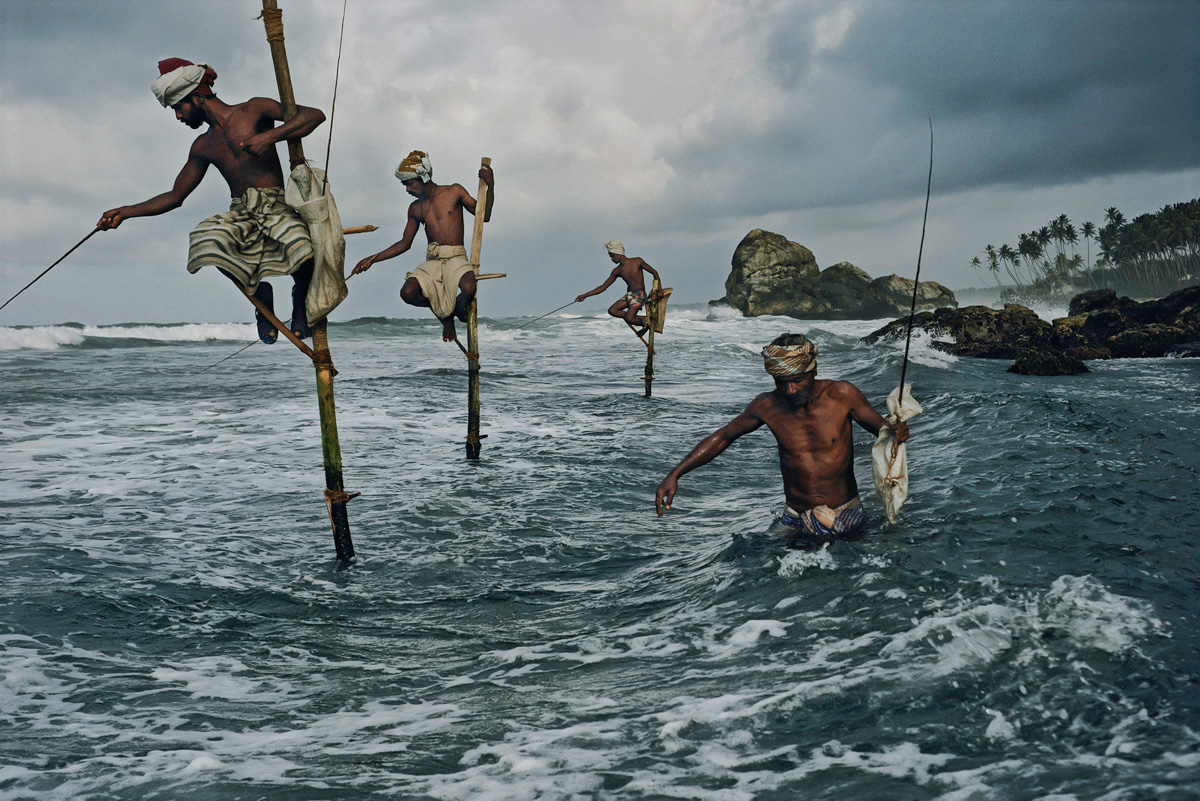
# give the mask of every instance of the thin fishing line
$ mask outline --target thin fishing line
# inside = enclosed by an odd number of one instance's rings
[[[529,322],[518,327],[516,330],[520,330],[556,312],[566,308],[571,305],[579,301],[571,301],[571,302],[563,305]]]
[[[903,400],[905,374],[909,357],[909,352],[911,341],[911,333],[913,328],[919,283],[919,276],[924,243],[931,188],[934,140],[931,115],[929,119],[930,139],[930,156],[927,183],[927,190],[916,272],[914,279],[914,289],[907,330],[904,356],[900,381],[900,400]]]
[[[329,130],[324,175],[321,194],[324,195],[327,184],[334,118],[336,111],[336,100],[340,74],[340,64],[344,34],[344,27],[348,0],[344,0],[339,40],[338,52],[335,70],[335,83],[329,121]]]
[[[259,344],[260,340],[253,340],[235,352],[227,356],[215,363],[208,366],[197,372],[197,374],[205,372],[238,355],[254,345]],[[290,328],[292,320],[290,318],[287,322],[287,326]]]

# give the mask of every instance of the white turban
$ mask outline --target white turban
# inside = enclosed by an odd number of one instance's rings
[[[212,69],[210,65],[204,63],[182,66],[161,75],[150,85],[154,94],[164,108],[169,108],[182,100],[194,91],[204,82],[206,71]]]
[[[621,255],[625,255],[625,250],[623,244],[616,240],[611,240],[604,245],[606,249],[609,253],[613,253]]]
[[[428,156],[424,151],[414,150],[400,163],[396,170],[395,175],[402,182],[414,179],[418,179],[428,183],[432,178],[432,167]]]

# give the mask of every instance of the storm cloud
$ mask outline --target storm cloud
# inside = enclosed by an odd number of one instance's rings
[[[684,303],[720,296],[733,248],[751,227],[769,228],[811,247],[822,267],[847,259],[873,274],[910,273],[915,263],[932,117],[935,134],[934,194],[922,274],[956,288],[980,283],[966,265],[986,242],[1000,243],[1063,212],[1082,222],[1115,204],[1130,216],[1200,195],[1200,62],[1193,41],[1200,14],[1195,2],[660,2],[349,2],[330,167],[343,221],[380,225],[381,231],[348,241],[351,262],[399,239],[408,199],[391,172],[408,149],[429,150],[438,182],[460,182],[474,193],[479,156],[495,159],[498,205],[485,239],[484,261],[511,278],[487,285],[483,315],[540,313],[601,282],[607,270],[602,243],[615,236],[662,271]],[[0,286],[8,296],[85,234],[107,207],[138,202],[169,188],[195,134],[158,106],[148,89],[158,59],[176,55],[216,66],[218,94],[231,102],[276,91],[256,2],[215,0],[179,3],[10,0],[0,6]],[[183,271],[188,232],[198,219],[226,208],[229,193],[214,170],[182,209],[98,236],[7,310],[0,324],[244,319],[246,306],[217,277]],[[341,2],[282,0],[292,74],[300,102],[330,110]],[[338,317],[420,314],[398,303],[398,287],[418,257],[409,253],[357,280]],[[307,156],[323,163],[328,124],[306,141]]]

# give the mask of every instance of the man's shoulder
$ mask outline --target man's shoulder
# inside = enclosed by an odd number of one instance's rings
[[[746,413],[761,415],[769,413],[777,408],[779,402],[778,393],[773,390],[768,390],[758,395],[750,401],[746,408]]]
[[[816,390],[829,399],[849,403],[862,395],[861,391],[849,381],[826,379],[818,379],[814,382]]]
[[[256,108],[276,108],[281,107],[280,102],[273,98],[257,96],[250,98],[239,104],[231,104],[237,107]]]
[[[278,100],[265,97],[253,97],[240,103],[232,103],[228,104],[234,115],[243,116],[253,116],[257,118],[264,116],[282,117],[282,107]]]

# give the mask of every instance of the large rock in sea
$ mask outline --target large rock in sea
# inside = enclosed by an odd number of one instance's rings
[[[866,318],[892,317],[898,314],[908,314],[912,308],[914,289],[914,281],[894,274],[876,279],[865,289],[862,301],[863,311]],[[930,281],[925,281],[916,286],[916,307],[917,311],[947,307],[957,307],[957,302],[952,291],[940,284]]]
[[[726,293],[724,301],[748,316],[769,315],[785,315],[805,319],[866,319],[891,316],[910,310],[913,291],[913,281],[895,275],[873,280],[866,272],[848,262],[841,262],[821,272],[810,250],[777,234],[759,228],[748,233],[734,250],[731,272],[725,283]],[[934,282],[922,282],[918,288],[918,310],[957,305],[952,291]]]
[[[754,229],[746,235],[736,248],[732,260],[732,270],[725,283],[727,302],[749,316],[791,314],[799,302],[803,308],[812,308],[804,301],[813,301],[810,291],[819,272],[814,256],[808,249],[777,234],[760,229]]]
[[[829,304],[831,319],[859,319],[864,317],[864,294],[873,281],[865,271],[848,262],[840,262],[819,273],[817,280],[816,295]]]
[[[978,306],[918,313],[913,319],[913,327],[929,331],[933,347],[957,355],[1018,360],[1011,371],[1041,376],[1080,373],[1081,360],[1136,357],[1159,357],[1171,352],[1189,356],[1200,352],[1200,285],[1180,290],[1165,298],[1140,303],[1117,295],[1111,290],[1098,290],[1075,296],[1069,306],[1070,315],[1048,323],[1024,306],[1009,303],[999,310]],[[882,339],[903,339],[909,322],[907,316],[894,320],[862,339],[869,344]]]

